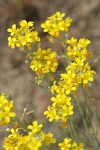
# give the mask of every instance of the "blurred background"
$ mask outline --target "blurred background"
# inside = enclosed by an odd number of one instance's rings
[[[69,37],[73,36],[77,38],[87,38],[91,40],[91,44],[89,48],[93,53],[93,57],[91,63],[95,61],[93,68],[97,73],[95,77],[95,80],[93,84],[92,90],[92,94],[100,100],[100,44],[100,0],[83,0],[85,1],[77,0],[22,0],[0,0],[0,93],[4,92],[11,95],[14,100],[15,106],[15,110],[20,118],[23,110],[26,106],[30,110],[36,109],[35,115],[34,113],[33,118],[39,120],[43,119],[43,112],[50,103],[49,98],[50,100],[50,95],[42,89],[36,86],[29,81],[33,79],[33,74],[30,68],[28,63],[27,65],[24,60],[24,54],[18,49],[13,50],[7,46],[7,40],[8,35],[7,28],[11,27],[12,24],[16,24],[23,19],[34,22],[35,30],[39,31],[39,35],[42,39],[43,48],[48,48],[49,44],[46,41],[46,36],[43,32],[40,26],[46,19],[57,11],[64,12],[66,13],[66,17],[71,17],[73,21],[69,30]],[[2,150],[2,140],[5,135],[4,128],[0,127],[0,150]],[[56,44],[53,49],[60,51],[60,47]],[[100,107],[98,107],[98,112],[100,109]]]

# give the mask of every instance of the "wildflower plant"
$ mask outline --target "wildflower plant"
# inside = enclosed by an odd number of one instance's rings
[[[90,89],[90,84],[94,79],[95,71],[91,69],[91,67],[87,60],[92,57],[92,53],[86,48],[90,44],[90,40],[83,38],[78,40],[73,37],[70,40],[68,37],[68,32],[72,19],[69,17],[64,19],[65,13],[56,12],[55,14],[50,17],[48,17],[45,23],[40,24],[44,32],[47,32],[47,36],[50,42],[53,43],[58,40],[61,45],[63,50],[63,53],[60,57],[55,50],[54,52],[51,48],[43,49],[41,47],[41,41],[37,31],[34,31],[34,22],[23,20],[19,23],[19,29],[14,23],[7,31],[11,34],[8,38],[8,44],[13,50],[16,46],[26,54],[26,59],[29,63],[30,67],[34,73],[34,83],[43,88],[47,89],[51,94],[51,99],[52,104],[45,110],[44,114],[49,121],[57,125],[57,126],[60,131],[60,136],[59,140],[54,138],[53,132],[45,133],[42,128],[46,124],[40,124],[36,121],[32,121],[32,124],[26,125],[22,118],[21,120],[17,118],[17,116],[13,108],[13,101],[9,101],[4,94],[0,94],[0,125],[11,124],[13,125],[13,128],[6,130],[11,133],[4,139],[4,143],[3,145],[5,150],[54,150],[55,148],[61,150],[87,150],[90,148],[97,150],[99,150],[99,146],[95,131],[91,123],[91,125],[92,132],[91,133],[88,130],[88,124],[86,118],[91,122],[91,117],[89,114],[93,114],[92,109],[89,108],[89,103],[87,99],[86,90]],[[83,132],[82,130],[79,130],[73,119],[75,113],[75,104],[79,113],[82,118],[84,129],[84,133],[81,137],[80,133]],[[59,80],[56,78],[58,66],[59,63],[58,58],[62,59],[66,59],[66,66],[64,72],[59,73]],[[81,104],[79,96],[79,89],[82,89],[85,100],[86,110],[88,110],[88,115],[87,113],[85,117]],[[32,112],[26,112],[25,108],[23,118],[25,114],[29,114]],[[47,83],[46,87],[42,85],[43,81]],[[33,49],[35,43],[37,46],[36,50]],[[90,134],[93,136],[87,136]],[[63,135],[61,133],[62,131]]]

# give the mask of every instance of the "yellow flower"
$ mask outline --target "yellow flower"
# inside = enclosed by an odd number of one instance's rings
[[[58,85],[57,86],[55,80],[52,86],[51,85],[51,90],[52,94],[57,93],[63,95],[64,94],[68,95],[72,92],[74,91],[75,92],[77,88],[79,83],[77,81],[77,77],[76,72],[72,71],[74,70],[69,69],[67,72],[60,75],[61,77],[59,83],[58,81]],[[75,67],[71,68],[74,69],[74,68]]]
[[[11,36],[12,36],[16,35],[17,29],[16,30],[16,25],[14,24],[13,23],[12,28],[7,29],[8,32],[11,32]]]
[[[0,125],[5,125],[10,123],[11,122],[11,118],[16,116],[16,113],[12,110],[14,110],[13,101],[14,100],[9,101],[7,100],[5,95],[3,94],[1,94],[0,97]]]
[[[51,133],[46,133],[42,131],[42,129],[43,125],[41,124],[39,125],[37,121],[34,121],[31,126],[30,124],[28,127],[29,131],[30,129],[31,131],[30,130],[28,134],[28,138],[27,147],[30,149],[28,150],[33,150],[33,146],[34,148],[34,150],[39,150],[43,148],[41,147],[48,146],[51,144],[56,142],[57,141],[53,138],[53,134]],[[35,148],[34,146],[35,144]]]
[[[82,38],[82,39],[79,40],[78,47],[85,49],[87,46],[88,45],[91,43],[90,40]]]
[[[76,142],[72,142],[72,139],[70,138],[66,138],[65,137],[64,142],[58,144],[60,148],[60,150],[84,150],[84,146],[83,143],[77,144]]]
[[[50,106],[52,107],[48,106],[47,110],[48,108],[48,110],[44,112],[44,115],[46,115],[46,118],[49,118],[49,121],[52,122],[54,120],[59,120],[60,118],[58,114],[57,115],[56,107],[54,106]]]
[[[53,103],[51,107],[49,106],[48,105],[48,110],[44,112],[44,115],[46,115],[46,118],[49,118],[49,121],[52,122],[54,120],[61,120],[63,125],[65,123],[66,125],[67,120],[73,113],[73,107],[70,101],[71,101],[71,98],[66,96],[65,94],[60,94],[60,93],[58,94],[54,97],[51,98],[51,101],[53,101]]]
[[[46,23],[42,23],[41,26],[41,27],[45,29],[42,31],[47,32],[52,36],[54,36],[58,38],[61,36],[62,32],[65,32],[63,31],[67,32],[68,31],[68,27],[69,27],[72,20],[69,18],[63,19],[63,18],[65,15],[65,13],[60,14],[62,13],[58,12],[55,13],[55,14],[50,17],[48,17],[46,21],[44,22]]]
[[[34,134],[35,134],[41,131],[41,130],[43,126],[41,123],[39,126],[37,121],[34,121],[33,124],[28,126],[27,128],[33,131],[30,131]]]
[[[19,131],[18,127],[17,129],[12,129],[14,128],[8,130],[11,132],[8,136],[8,137],[5,138],[3,146],[4,146],[5,150],[20,150],[18,149],[23,150],[25,150],[27,147],[26,148],[27,144],[26,146],[27,142],[27,137],[25,136],[20,135],[18,131]]]
[[[3,146],[4,146],[5,150],[39,150],[50,145],[51,144],[55,143],[57,141],[53,138],[53,134],[51,133],[46,133],[42,131],[42,129],[43,125],[41,124],[39,125],[37,121],[35,121],[31,124],[33,125],[28,125],[28,131],[27,135],[23,135],[19,133],[19,129],[18,128],[16,129],[9,129],[10,133],[8,136],[8,137],[5,138]]]
[[[51,144],[49,143],[56,143],[56,141],[54,137],[53,139],[53,134],[51,133],[46,133],[48,134],[44,134],[44,145],[48,146],[49,145]]]
[[[87,57],[91,57],[92,56],[92,52],[90,52],[85,48],[90,44],[90,40],[86,39],[84,39],[84,38],[79,40],[79,43],[78,40],[73,37],[69,40],[67,40],[67,42],[70,46],[67,47],[67,54],[70,58],[72,61],[77,61],[78,58],[80,60],[78,61],[83,61],[84,62],[85,61]]]
[[[33,27],[33,23],[35,23],[31,21],[27,22],[26,20],[23,20],[19,23],[20,25],[23,29],[28,29],[29,27]]]
[[[16,38],[14,38],[8,37],[8,46],[12,46],[11,47],[13,50],[15,48]]]
[[[56,56],[56,52],[51,52],[51,49],[43,50],[40,48],[38,48],[37,52],[32,53],[34,54],[34,57],[32,61],[31,62],[30,68],[32,68],[32,70],[36,72],[37,75],[41,75],[51,72],[55,72],[57,68],[58,63],[57,62]]]
[[[93,81],[94,79],[94,74],[95,76],[96,72],[92,70],[91,69],[88,63],[87,63],[83,66],[83,70],[81,71],[83,71],[81,75],[80,74],[81,78],[82,81],[83,85],[84,86],[88,84],[88,83]]]
[[[19,24],[20,24],[20,28],[16,28],[16,25],[14,24],[13,23],[12,28],[10,28],[6,31],[10,32],[10,37],[8,37],[8,46],[12,46],[11,47],[13,50],[15,47],[19,47],[22,51],[23,50],[26,48],[29,50],[33,49],[32,48],[32,46],[35,42],[39,42],[40,40],[39,36],[38,38],[38,33],[37,31],[33,31],[34,27],[33,26],[33,22],[29,21],[28,23],[26,20],[22,20]]]
[[[42,144],[40,140],[38,140],[34,137],[28,137],[29,140],[27,144],[27,147],[24,147],[28,149],[26,150],[40,150],[42,146]]]
[[[91,70],[91,68],[88,63],[84,64],[82,61],[81,63],[79,59],[76,63],[74,62],[69,65],[66,69],[67,72],[70,71],[76,74],[76,79],[74,81],[78,84],[76,85],[82,84],[83,86],[88,85],[89,82],[93,81],[94,77],[94,75],[97,73],[95,71]]]

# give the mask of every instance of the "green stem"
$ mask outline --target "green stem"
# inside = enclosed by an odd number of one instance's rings
[[[60,125],[58,121],[58,128],[59,134],[60,134],[63,139],[64,137],[63,131],[61,125],[61,123]]]
[[[78,108],[80,114],[83,119],[83,124],[86,131],[87,133],[88,128],[84,115],[83,111],[82,110],[81,105],[79,100],[76,100],[75,96],[74,98],[75,102]]]
[[[62,48],[64,48],[65,57],[67,61],[68,65],[72,62],[71,61],[67,54],[66,45]]]
[[[15,120],[17,121],[19,128],[21,128],[25,130],[26,132],[27,130],[27,125],[23,122],[20,121],[17,117],[16,115]]]
[[[92,121],[91,124],[91,128],[93,132],[95,141],[96,149],[97,150],[99,150],[99,147],[97,137],[93,126]],[[84,99],[87,107],[90,112],[91,112],[90,108],[88,104],[87,99],[84,88],[82,86],[84,97]],[[91,116],[89,114],[88,117],[90,121],[91,121]]]
[[[61,38],[61,45],[63,42],[63,45],[62,46],[64,51],[64,55],[67,61],[68,65],[72,62],[71,61],[67,54],[67,47],[66,42],[67,38],[65,41],[65,37],[63,38]]]
[[[69,128],[71,135],[71,137],[75,142],[77,138],[77,134],[75,130],[72,118],[69,118],[68,122]]]

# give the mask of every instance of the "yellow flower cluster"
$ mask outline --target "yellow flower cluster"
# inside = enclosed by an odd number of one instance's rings
[[[11,128],[13,129],[8,129],[9,133],[10,131],[10,135],[7,135],[9,136],[4,139],[4,141],[3,148],[4,146],[5,150],[20,150],[18,149],[22,150],[25,150],[26,148],[26,143],[27,137],[25,136],[20,135],[18,131],[20,130],[18,128],[16,129]]]
[[[41,75],[51,72],[49,71],[54,72],[55,72],[57,68],[58,63],[56,57],[56,52],[51,52],[51,49],[50,48],[46,50],[42,50],[41,48],[37,48],[39,49],[35,52],[33,52],[33,54],[34,56],[32,61],[31,62],[30,68],[32,68],[32,70],[36,72],[37,75]]]
[[[8,45],[13,49],[16,47],[20,48],[22,51],[25,47],[29,50],[32,49],[32,44],[33,46],[34,42],[39,42],[40,40],[40,38],[38,36],[38,32],[36,31],[32,31],[34,27],[33,26],[33,22],[29,21],[28,23],[26,20],[23,20],[19,23],[20,27],[21,28],[17,28],[15,24],[12,25],[12,28],[10,28],[6,31],[10,32],[10,37],[8,37]]]
[[[79,40],[79,43],[78,40],[73,37],[69,40],[67,40],[67,42],[70,46],[67,47],[67,54],[72,61],[77,61],[78,58],[78,61],[85,61],[86,59],[86,57],[91,57],[92,55],[93,54],[86,49],[86,48],[89,43],[90,45],[90,40],[86,39],[84,39],[84,38]]]
[[[37,121],[34,121],[32,125],[30,125],[27,127],[29,131],[28,134],[29,135],[23,135],[19,134],[19,130],[18,128],[16,129],[10,129],[11,134],[6,138],[5,137],[4,146],[5,150],[39,150],[50,145],[51,143],[55,143],[57,141],[53,138],[53,134],[51,133],[47,133],[47,134],[45,133],[41,130],[43,126],[42,124],[39,125]]]
[[[77,144],[76,142],[72,142],[72,139],[68,138],[65,138],[64,141],[65,142],[59,143],[60,150],[85,150],[84,147],[83,143]]]
[[[16,116],[16,113],[14,111],[13,100],[9,101],[7,99],[5,94],[1,94],[0,97],[0,125],[6,125],[10,123],[11,122],[11,118]]]
[[[70,19],[72,18],[67,17],[69,18],[63,19],[63,18],[65,15],[65,13],[56,12],[55,14],[50,17],[48,17],[46,21],[44,22],[46,23],[42,23],[41,26],[43,29],[44,27],[44,32],[48,32],[51,36],[54,36],[58,38],[62,36],[61,35],[64,31],[67,32],[68,31],[68,27],[69,27],[72,20]]]
[[[83,87],[87,87],[88,83],[91,81],[93,81],[94,77],[95,71],[91,70],[91,69],[88,63],[85,64],[81,62],[80,63],[76,63],[74,62],[70,64],[66,69],[66,73],[64,73],[60,75],[61,77],[59,83],[58,81],[58,85],[56,85],[56,80],[54,83],[52,87],[51,86],[51,91],[54,95],[54,92],[59,93],[63,94],[61,93],[63,93],[67,95],[68,95],[72,92],[75,92],[80,84],[84,85],[83,86]]]
[[[81,39],[80,39],[78,44],[77,41],[77,40],[73,38],[72,39],[67,41],[72,47],[72,50],[69,46],[70,51],[67,52],[70,52],[68,55],[73,61],[73,62],[69,64],[66,68],[66,72],[61,74],[60,75],[60,80],[57,85],[55,80],[51,88],[51,91],[54,96],[54,97],[51,98],[51,102],[52,100],[53,102],[52,106],[49,106],[47,111],[44,112],[44,116],[45,114],[48,119],[49,117],[49,121],[58,120],[62,120],[63,124],[66,124],[66,122],[68,119],[73,113],[73,107],[71,103],[71,98],[69,97],[71,93],[77,94],[77,92],[76,92],[79,85],[82,85],[83,87],[87,87],[89,82],[93,81],[94,77],[95,71],[91,70],[91,68],[88,63],[83,62],[86,60],[87,56],[90,56],[91,54],[91,52],[89,52],[86,50],[86,46],[91,42],[89,40]],[[74,50],[74,52],[72,51]],[[70,98],[70,102],[69,100]]]
[[[51,100],[53,103],[51,107],[49,106],[48,105],[48,110],[44,112],[44,116],[45,114],[47,119],[48,117],[50,122],[54,120],[62,120],[62,123],[64,127],[68,127],[66,125],[67,120],[73,113],[73,107],[71,103],[71,97],[66,96],[63,92],[63,88],[62,91],[54,97],[51,98]]]
[[[84,88],[85,87],[87,86],[89,82],[93,81],[94,77],[94,75],[97,73],[95,71],[91,70],[91,68],[89,64],[87,62],[86,64],[80,61],[81,62],[74,63],[76,62],[71,63],[66,69],[67,72],[69,72],[69,71],[75,75],[75,77],[72,81],[77,84],[76,87],[80,84],[82,84]],[[65,83],[66,78],[64,74],[60,75],[62,76],[62,79]]]
[[[69,40],[67,40],[67,43],[71,46],[68,46],[67,50],[67,54],[69,57],[69,58],[74,62],[70,64],[66,69],[67,73],[69,72],[74,75],[74,79],[73,77],[72,82],[73,82],[75,86],[74,85],[74,90],[76,90],[76,88],[77,88],[79,84],[82,84],[85,88],[91,80],[92,81],[93,81],[94,75],[95,73],[96,75],[95,71],[91,70],[91,68],[89,64],[87,63],[85,63],[85,61],[88,57],[92,57],[92,52],[89,52],[87,49],[88,44],[90,44],[90,40],[86,39],[83,39],[85,38],[79,40],[79,41],[73,37]],[[64,83],[67,78],[65,76],[67,76],[63,74],[63,75],[60,76],[63,78],[64,81]],[[65,80],[64,77],[66,78]]]

